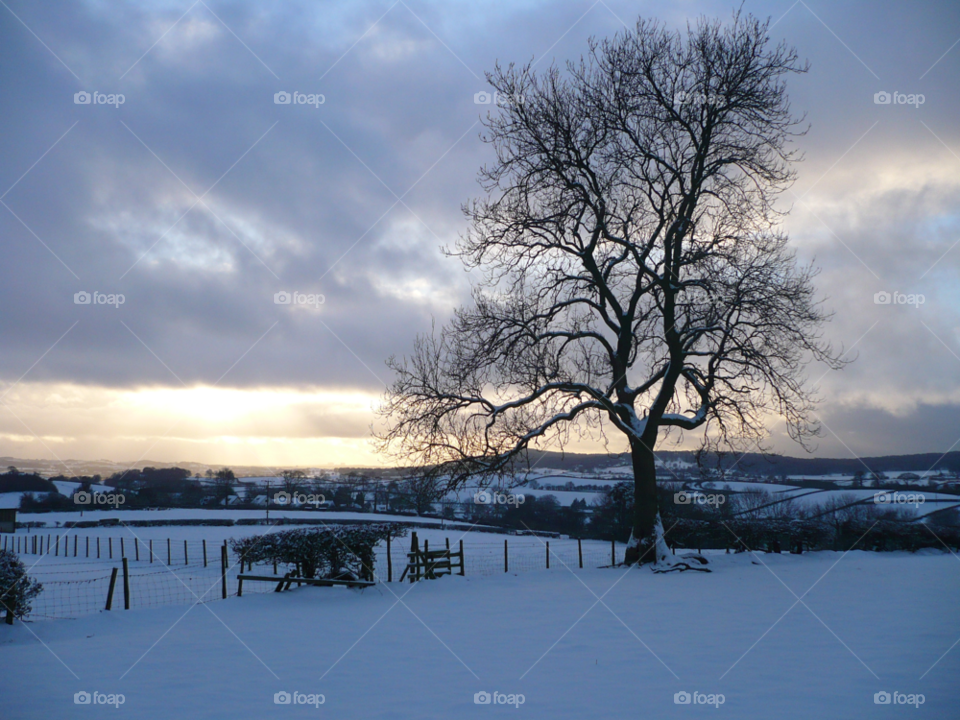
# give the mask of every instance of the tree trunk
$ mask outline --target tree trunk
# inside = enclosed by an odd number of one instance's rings
[[[640,440],[631,440],[631,455],[635,482],[633,526],[625,557],[625,564],[649,563],[658,561],[657,540],[658,531],[662,535],[662,526],[660,522],[656,478],[656,469],[652,443],[645,443]]]

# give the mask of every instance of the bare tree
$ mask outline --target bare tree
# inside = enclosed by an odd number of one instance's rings
[[[793,438],[801,442],[818,431],[803,368],[811,358],[839,368],[840,363],[819,332],[827,317],[815,297],[812,268],[799,266],[779,225],[776,197],[793,179],[791,137],[799,133],[785,93],[784,76],[805,70],[790,47],[769,45],[766,23],[737,13],[728,25],[704,19],[681,35],[644,20],[610,40],[592,41],[585,61],[535,74],[530,66],[497,68],[487,79],[508,102],[484,124],[498,161],[479,175],[488,196],[464,207],[472,226],[454,252],[470,268],[484,270],[470,307],[460,309],[442,331],[418,338],[411,357],[388,362],[397,374],[381,410],[392,423],[379,436],[381,448],[434,471],[452,487],[461,487],[471,475],[499,482],[522,466],[528,447],[566,441],[571,433],[614,428],[624,435],[631,451],[636,501],[627,562],[665,560],[668,553],[658,509],[654,448],[670,431],[703,429],[718,447],[734,438],[760,440],[770,415],[783,417]]]

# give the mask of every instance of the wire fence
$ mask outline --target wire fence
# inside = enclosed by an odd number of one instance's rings
[[[111,537],[34,533],[3,536],[0,548],[18,553],[28,569],[28,574],[43,585],[43,590],[32,602],[29,620],[75,618],[104,611],[202,603],[237,595],[239,573],[276,576],[278,581],[293,567],[269,563],[249,565],[234,554],[228,544],[198,540],[148,540],[131,537]],[[433,549],[464,550],[464,575],[479,576],[550,569],[559,571],[608,566],[622,562],[625,548],[623,544],[527,536],[472,536],[466,540],[446,537],[438,546],[435,534]],[[399,581],[407,564],[411,538],[395,538],[389,545],[382,543],[376,548],[374,574],[377,582]],[[246,582],[243,594],[273,592],[276,586],[269,582]],[[431,546],[428,538],[421,545]]]

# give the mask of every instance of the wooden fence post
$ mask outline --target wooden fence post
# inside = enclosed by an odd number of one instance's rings
[[[74,537],[74,557],[77,557],[78,543],[78,537],[76,534]]]
[[[188,558],[188,545],[187,540],[184,540],[184,551],[185,565],[189,565]]]
[[[86,546],[86,557],[89,558],[90,556],[90,537],[88,536],[87,535],[85,544]]]
[[[228,558],[226,541],[221,548],[221,569],[222,591],[222,599],[227,599],[227,578]]]
[[[121,554],[121,558],[125,558],[125,549],[124,538],[122,537],[120,538]]]
[[[549,541],[546,541],[546,569],[550,569],[550,548]]]
[[[98,535],[97,540],[97,559],[101,558],[100,538]]]
[[[58,534],[55,540],[55,556],[59,556],[59,542],[60,538]]]
[[[139,561],[139,551],[140,539],[136,537],[135,542],[135,559],[138,563]]]
[[[153,541],[151,538],[149,541],[149,562],[152,563],[154,562]]]
[[[578,550],[579,564],[579,568],[582,569],[583,567],[582,544],[582,542],[579,537],[577,541],[578,543]]]
[[[123,578],[124,604],[124,610],[130,610],[130,594],[129,575],[128,558],[124,557],[122,558]]]
[[[111,609],[118,571],[117,567],[114,567],[111,574],[105,608],[105,610],[110,611]]]
[[[460,565],[460,575],[463,576],[465,575],[465,560],[463,548],[463,541],[461,538],[459,541]]]
[[[108,537],[108,553],[109,555],[108,559],[112,559],[112,537]]]
[[[508,571],[508,541],[506,538],[504,541],[504,572],[507,573]]]
[[[167,564],[169,567],[172,563],[171,556],[171,541],[169,537],[167,540],[167,544],[168,558]]]
[[[391,536],[388,531],[388,534],[386,539],[387,545],[387,555],[388,577],[388,582],[392,582],[393,576],[393,568],[391,550]]]
[[[611,540],[611,566],[616,566],[616,553],[615,540]]]
[[[203,563],[203,567],[207,567],[208,564],[207,559],[207,552],[206,541],[204,538],[202,541]]]

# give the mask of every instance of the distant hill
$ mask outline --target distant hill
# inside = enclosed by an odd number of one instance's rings
[[[721,459],[714,455],[705,456],[702,461],[706,468],[714,469],[720,464],[725,470],[734,466],[743,474],[763,476],[802,475],[815,477],[836,474],[851,475],[857,471],[887,473],[941,471],[960,475],[960,450],[943,454],[933,453],[857,458],[818,458],[775,455],[725,453]],[[68,460],[64,463],[48,460],[0,457],[0,468],[15,466],[22,472],[33,472],[46,477],[62,474],[94,475],[99,473],[104,477],[132,466],[108,460],[90,461]],[[630,464],[629,454],[589,454],[534,451],[530,453],[530,464],[538,470],[544,469],[590,472]],[[152,467],[161,468],[180,467],[201,475],[208,469],[216,469],[223,466],[188,462],[159,462],[144,460],[134,464],[135,468]],[[658,461],[669,466],[697,466],[694,452],[665,450],[657,452]],[[383,478],[401,476],[405,468],[376,468],[343,467],[335,469],[340,473]],[[294,469],[294,466],[279,467],[231,465],[238,478],[249,476],[273,476],[283,469]],[[301,467],[310,475],[317,474],[319,468]]]

